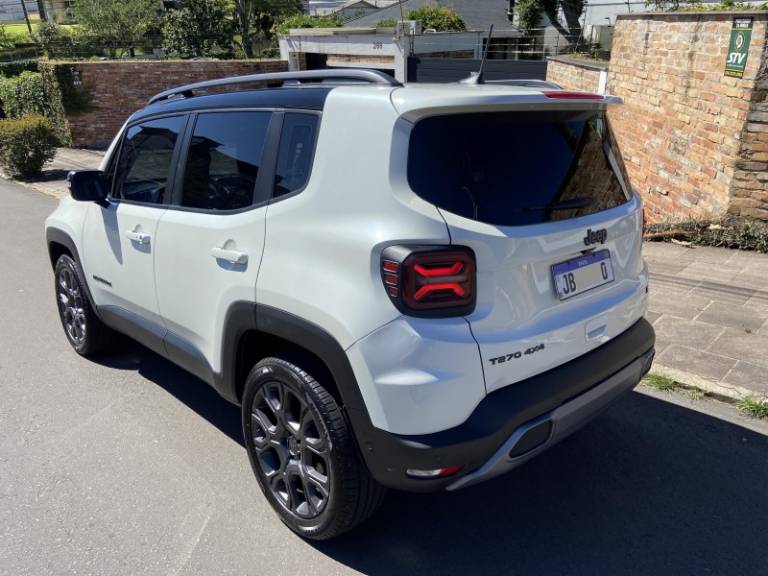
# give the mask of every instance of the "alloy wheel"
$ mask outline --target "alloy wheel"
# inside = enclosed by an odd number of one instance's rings
[[[67,333],[70,339],[78,346],[85,340],[87,333],[86,317],[83,302],[83,297],[82,292],[73,272],[70,268],[64,267],[59,272],[57,280],[57,299],[60,313]]]
[[[307,520],[315,518],[322,513],[328,503],[331,487],[329,446],[307,401],[281,382],[273,381],[264,384],[255,395],[251,407],[251,434],[258,464],[266,480],[267,487],[283,508],[300,519]]]

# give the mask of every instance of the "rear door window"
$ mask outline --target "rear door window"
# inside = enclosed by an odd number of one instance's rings
[[[631,196],[621,158],[603,112],[516,112],[469,114],[431,117],[420,121],[413,128],[409,147],[408,174],[410,186],[419,196],[443,209],[468,218],[496,225],[518,226],[579,217],[616,207],[627,202]]]
[[[272,116],[271,112],[248,111],[241,112],[202,113],[197,117],[187,155],[181,199],[181,205],[190,208],[218,211],[235,210],[246,208],[254,204],[254,195],[268,128]]]

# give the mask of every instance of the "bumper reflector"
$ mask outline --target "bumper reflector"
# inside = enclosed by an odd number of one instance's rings
[[[426,479],[433,478],[440,478],[454,475],[461,470],[462,466],[450,466],[444,468],[429,470],[409,469],[405,470],[407,475],[414,478],[422,478]]]

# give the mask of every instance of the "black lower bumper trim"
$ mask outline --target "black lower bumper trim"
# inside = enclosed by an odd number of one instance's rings
[[[376,480],[387,486],[398,489],[423,492],[440,490],[457,480],[458,476],[426,480],[409,478],[405,473],[406,468],[428,470],[462,464],[462,473],[468,473],[480,467],[507,439],[520,426],[555,409],[591,389],[642,357],[648,358],[648,370],[655,341],[654,329],[644,318],[629,329],[602,346],[580,357],[546,372],[502,388],[486,396],[463,424],[448,430],[426,435],[397,435],[373,428],[364,432],[365,443],[361,446],[367,464]]]

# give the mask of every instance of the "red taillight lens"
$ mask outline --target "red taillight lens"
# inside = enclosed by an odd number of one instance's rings
[[[396,246],[388,248],[383,255],[381,272],[385,287],[394,304],[405,314],[420,316],[441,317],[465,315],[471,313],[475,305],[476,279],[476,266],[473,252],[465,247],[413,247]]]
[[[600,100],[604,99],[604,96],[592,93],[571,91],[545,91],[543,93],[545,97],[555,99],[585,99]]]

